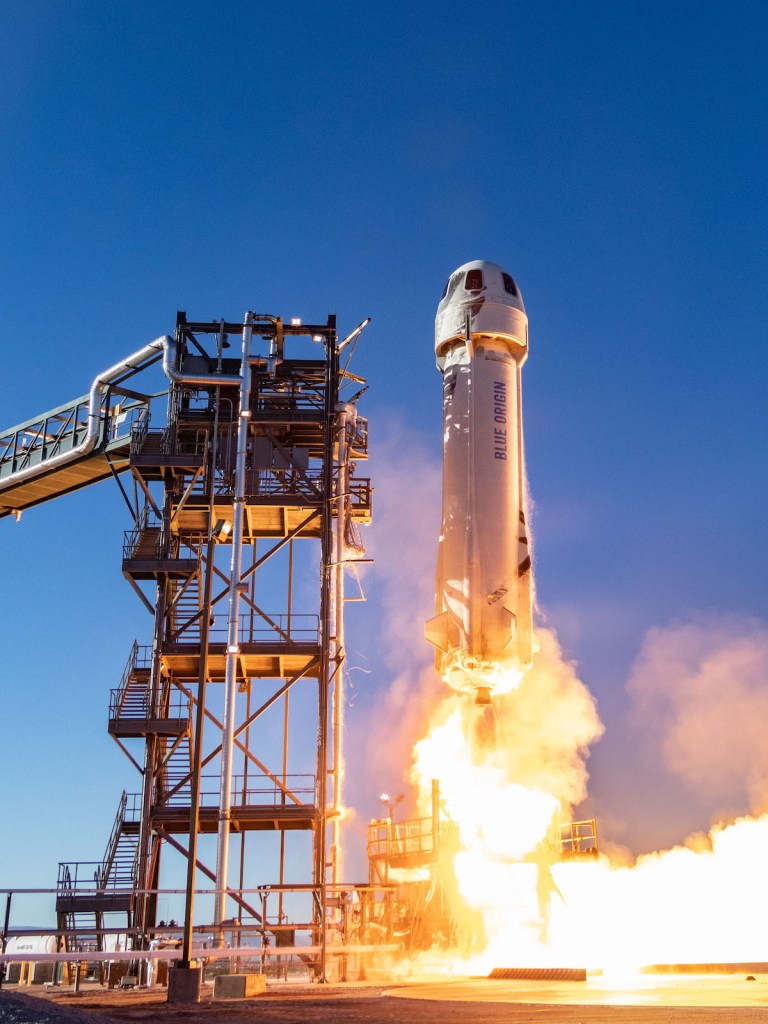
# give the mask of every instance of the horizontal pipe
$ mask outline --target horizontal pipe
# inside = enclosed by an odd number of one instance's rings
[[[23,962],[93,962],[147,960],[179,960],[182,955],[181,949],[158,949],[154,950],[133,950],[26,954],[22,952],[0,954],[0,963]],[[230,959],[254,957],[266,957],[277,958],[296,955],[300,956],[320,955],[321,946],[311,946],[274,947],[244,946],[229,949],[193,947],[192,951],[193,959]],[[402,950],[401,946],[395,944],[349,945],[329,946],[327,952],[335,954],[354,954],[384,952],[396,953]]]
[[[150,344],[155,345],[159,342],[163,350],[163,370],[168,379],[178,384],[182,384],[202,386],[239,386],[241,379],[240,374],[231,374],[227,375],[219,373],[205,374],[191,374],[179,372],[176,367],[178,348],[176,341],[171,336],[165,335]]]
[[[141,365],[156,354],[157,350],[163,346],[165,338],[158,338],[98,375],[93,382],[89,393],[88,418],[85,438],[75,448],[52,457],[39,465],[28,466],[9,475],[3,482],[3,488],[17,484],[68,463],[92,452],[99,438],[99,428],[101,421],[101,403],[103,391],[107,385],[127,371],[139,369]]]
[[[311,883],[273,884],[249,888],[237,889],[238,894],[256,894],[265,896],[278,892],[303,893],[315,893],[319,887]],[[379,884],[372,886],[340,883],[338,887],[328,886],[329,894],[338,891],[347,892],[352,889],[367,893],[382,893],[391,892],[398,888],[397,883]],[[120,894],[169,896],[184,894],[186,890],[170,888],[131,888],[125,889],[117,888],[106,892]],[[66,895],[63,886],[55,888],[8,888],[0,888],[0,895]],[[89,888],[85,887],[77,889],[77,895],[103,895],[105,890],[95,885]],[[212,896],[216,895],[216,890],[207,887],[194,890],[197,895]],[[46,930],[36,931],[29,928],[16,934],[46,934]],[[427,817],[423,819],[413,819],[414,821],[431,819]],[[59,934],[54,928],[51,933]],[[95,861],[85,863],[101,864]],[[125,928],[116,930],[125,932]],[[195,928],[206,928],[202,925]]]
[[[161,350],[163,354],[163,372],[173,383],[203,386],[240,386],[240,375],[206,374],[183,374],[176,369],[178,347],[175,339],[168,335],[159,337],[98,375],[93,382],[89,393],[88,418],[85,438],[73,449],[58,454],[37,465],[25,467],[11,474],[2,481],[3,489],[51,471],[90,454],[98,443],[102,412],[101,408],[103,392],[108,385],[128,371],[141,369],[143,365]]]

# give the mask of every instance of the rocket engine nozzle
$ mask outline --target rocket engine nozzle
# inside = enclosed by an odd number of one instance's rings
[[[476,706],[486,707],[492,705],[492,700],[490,688],[486,687],[479,687],[475,692],[475,698],[474,702]]]

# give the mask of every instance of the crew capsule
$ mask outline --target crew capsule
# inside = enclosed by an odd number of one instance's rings
[[[522,298],[513,277],[497,264],[483,260],[475,260],[465,264],[452,273],[445,285],[438,307],[435,322],[435,349],[438,368],[444,370],[446,355],[452,347],[477,337],[498,338],[514,350],[518,364],[522,365],[528,353],[528,322]],[[468,336],[468,318],[472,320]]]

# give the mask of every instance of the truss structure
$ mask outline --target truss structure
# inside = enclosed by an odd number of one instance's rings
[[[148,642],[133,644],[120,683],[110,693],[108,730],[140,775],[140,792],[124,794],[104,859],[92,865],[60,865],[58,908],[60,930],[82,929],[82,914],[94,914],[94,935],[103,931],[103,913],[127,912],[126,927],[136,936],[152,934],[157,924],[161,866],[172,850],[186,865],[185,954],[190,955],[194,890],[215,884],[215,904],[207,919],[220,930],[245,917],[265,927],[248,889],[267,881],[279,888],[302,883],[316,891],[316,921],[326,920],[326,892],[340,880],[345,568],[363,556],[357,525],[371,520],[371,486],[355,469],[367,456],[367,422],[356,411],[366,382],[348,371],[360,328],[339,344],[334,317],[313,326],[248,312],[243,322],[191,322],[180,312],[174,338],[159,339],[141,353],[155,363],[162,348],[163,367],[170,380],[166,410],[158,416],[146,395],[129,433],[120,433],[120,471],[130,473],[134,489],[122,487],[134,519],[122,546],[122,573],[154,620]],[[16,508],[27,496],[18,487],[7,506]],[[82,463],[104,458],[101,441]],[[292,346],[308,351],[314,358],[292,357]],[[305,844],[292,857],[290,843],[298,836]],[[276,922],[289,919],[281,897]],[[277,926],[276,943],[293,939]],[[231,858],[230,840],[240,839]]]

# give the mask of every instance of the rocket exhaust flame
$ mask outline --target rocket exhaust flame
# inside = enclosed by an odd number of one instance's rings
[[[496,718],[493,704],[489,695],[486,701],[481,701],[476,695],[474,707],[473,740],[479,748],[493,748],[497,742]]]
[[[445,812],[458,829],[458,848],[452,855],[450,868],[460,928],[449,950],[430,954],[432,967],[439,956],[446,969],[481,974],[499,966],[544,968],[568,966],[600,969],[620,978],[650,964],[742,963],[764,960],[764,923],[768,915],[768,890],[763,881],[768,854],[768,816],[740,819],[689,841],[689,845],[639,857],[634,864],[607,857],[563,860],[549,842],[550,824],[569,818],[571,806],[585,797],[585,751],[601,730],[592,698],[561,655],[552,633],[541,630],[541,651],[516,691],[493,697],[496,740],[480,745],[472,728],[480,711],[468,695],[448,695],[436,706],[424,738],[415,746],[412,778],[420,794],[420,813],[425,814],[431,778],[438,778]]]

